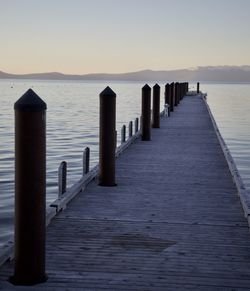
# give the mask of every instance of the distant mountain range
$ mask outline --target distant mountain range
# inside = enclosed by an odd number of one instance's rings
[[[175,81],[187,81],[214,82],[243,82],[250,83],[250,66],[246,65],[247,66],[209,66],[199,67],[192,69],[166,70],[162,71],[144,70],[136,72],[133,72],[117,74],[100,73],[94,74],[76,75],[64,74],[56,72],[45,73],[27,74],[11,74],[0,71],[0,79],[25,79],[48,80],[91,80],[114,81],[144,81],[148,82],[153,81],[162,81],[166,82]]]

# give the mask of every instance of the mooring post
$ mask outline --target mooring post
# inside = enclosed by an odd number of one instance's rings
[[[110,87],[106,87],[100,94],[100,110],[99,148],[99,186],[116,186],[115,179],[115,160],[116,138],[116,95]]]
[[[136,118],[135,121],[135,133],[137,133],[139,129],[139,118]]]
[[[121,129],[121,143],[124,143],[126,140],[126,127],[124,124]]]
[[[171,100],[171,90],[170,85],[168,82],[165,86],[165,104],[168,104],[168,116],[170,116]]]
[[[181,83],[178,83],[177,90],[177,97],[178,95],[177,99],[177,103],[179,104],[181,99],[181,93],[180,89]]]
[[[62,161],[58,169],[58,195],[59,197],[64,193],[66,192],[67,182],[67,165],[66,161]]]
[[[197,82],[197,94],[201,93],[200,92],[200,84],[201,83]]]
[[[180,100],[182,100],[184,96],[184,83],[180,83]]]
[[[181,101],[183,98],[182,99],[183,95],[183,83],[180,83],[179,86],[179,100]]]
[[[188,88],[189,86],[188,82],[185,82],[184,85],[185,89],[184,90],[184,94],[185,96],[188,92]]]
[[[14,105],[15,113],[15,251],[14,274],[9,281],[15,285],[34,285],[46,281],[45,266],[45,248],[46,226],[46,111],[47,107],[45,102],[30,88]]]
[[[175,93],[175,101],[174,106],[178,106],[179,100],[179,95],[178,97],[179,89],[179,84],[177,81],[175,84],[175,91],[174,89]]]
[[[133,123],[131,120],[129,123],[129,138],[131,138],[133,134]]]
[[[170,102],[171,100],[170,105],[170,111],[172,112],[174,111],[175,97],[175,84],[173,81],[170,85]]]
[[[83,166],[83,176],[89,172],[90,156],[90,148],[88,147],[86,147],[83,152],[83,160],[82,158]]]
[[[152,128],[160,128],[160,86],[157,84],[156,83],[153,87],[153,110],[152,123]]]
[[[141,140],[144,141],[149,141],[151,138],[151,89],[149,85],[147,83],[142,89],[142,101],[141,114],[142,112],[141,119]]]

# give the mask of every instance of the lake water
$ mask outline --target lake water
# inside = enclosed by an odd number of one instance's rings
[[[140,116],[141,89],[144,83],[136,82],[131,83],[125,82],[83,82],[11,80],[0,80],[0,103],[1,107],[0,120],[0,193],[1,200],[0,207],[0,223],[1,227],[0,240],[0,246],[8,240],[13,232],[14,178],[14,114],[13,103],[31,87],[47,104],[47,200],[48,204],[57,198],[57,184],[58,166],[62,160],[68,161],[68,187],[81,178],[82,169],[82,152],[87,145],[91,150],[91,166],[95,165],[98,160],[99,100],[99,93],[108,85],[117,93],[117,120],[118,142],[119,143],[121,126]],[[235,160],[246,187],[250,188],[250,138],[249,134],[250,124],[250,84],[201,84],[201,90],[208,93],[207,99],[220,130]],[[164,84],[161,84],[161,106],[163,110]],[[191,89],[196,87],[190,83]]]
[[[248,190],[250,190],[250,117],[250,84],[213,84],[206,85],[202,85],[201,90],[208,93],[207,99],[220,131],[233,157],[244,183]]]

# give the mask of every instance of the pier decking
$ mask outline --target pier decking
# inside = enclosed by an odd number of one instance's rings
[[[47,229],[47,266],[48,282],[31,287],[15,287],[6,281],[13,272],[12,263],[6,263],[0,270],[0,290],[161,290],[250,290],[250,238],[247,220],[244,216],[241,204],[226,161],[205,104],[200,96],[188,96],[183,99],[170,118],[161,118],[161,128],[152,130],[152,140],[147,142],[138,140],[117,158],[117,187],[100,187],[95,180],[69,204],[68,208],[55,217]]]

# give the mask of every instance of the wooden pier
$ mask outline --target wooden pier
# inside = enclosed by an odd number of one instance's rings
[[[53,219],[47,230],[46,270],[48,277],[47,282],[29,287],[15,287],[7,281],[9,276],[13,274],[13,263],[7,262],[0,268],[0,290],[167,290],[250,290],[250,237],[248,225],[231,174],[205,103],[201,95],[185,96],[170,118],[161,117],[161,127],[152,130],[151,141],[142,141],[138,139],[124,152],[116,160],[116,187],[100,187],[97,180],[93,180],[68,206]]]

